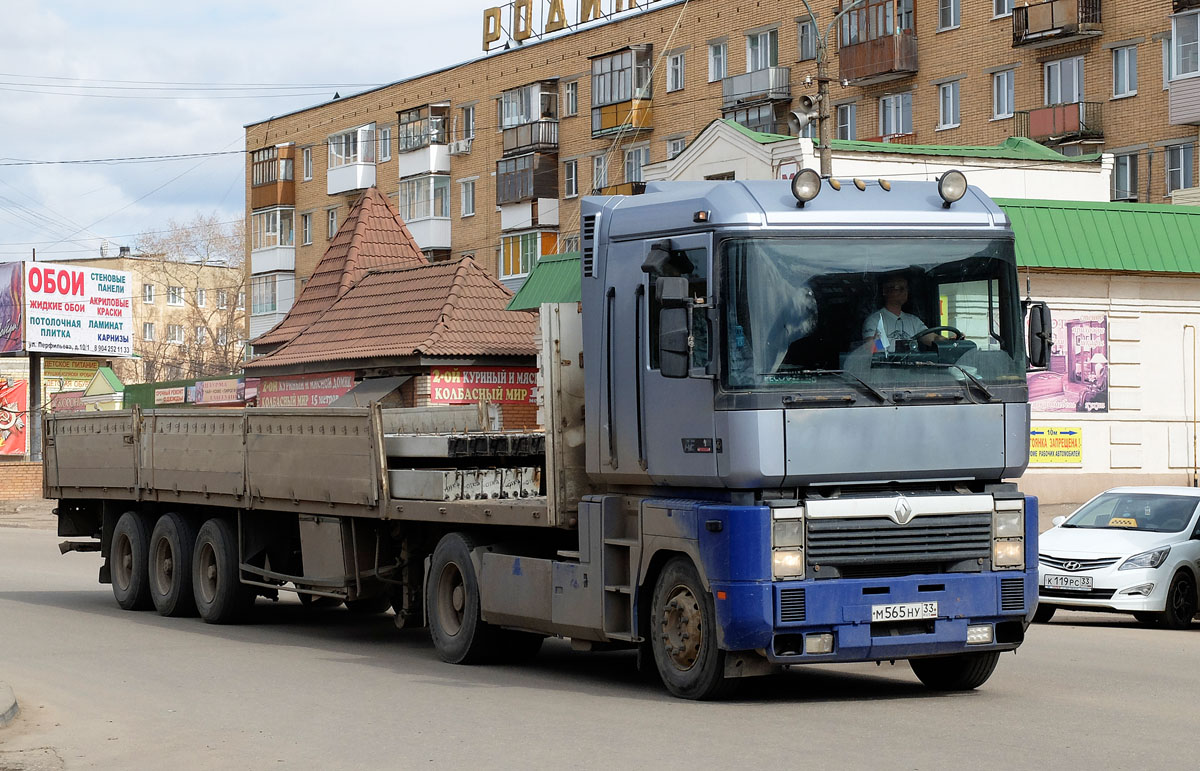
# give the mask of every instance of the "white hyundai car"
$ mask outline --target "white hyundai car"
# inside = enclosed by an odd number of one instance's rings
[[[1176,629],[1188,627],[1197,611],[1200,565],[1200,489],[1185,487],[1120,487],[1101,493],[1068,517],[1055,517],[1054,526],[1039,537],[1039,603],[1033,620],[1047,622],[1058,609],[1131,612],[1140,622]]]

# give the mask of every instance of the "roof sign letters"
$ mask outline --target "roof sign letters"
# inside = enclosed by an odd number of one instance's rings
[[[536,0],[511,0],[506,4],[485,9],[483,19],[483,50],[487,52],[512,43],[519,45],[531,37],[539,39],[547,35],[565,30],[571,30],[584,24],[606,20],[624,12],[645,11],[650,6],[664,0]],[[568,17],[565,8],[569,3],[575,13],[573,22]]]

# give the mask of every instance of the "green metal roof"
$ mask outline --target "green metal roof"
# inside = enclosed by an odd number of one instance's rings
[[[1016,237],[1016,257],[1019,266],[1043,268],[1168,273],[1200,273],[1200,256],[1194,247],[1200,240],[1200,207],[1109,202],[1087,202],[1020,199],[995,199],[1011,220]]]
[[[831,147],[839,151],[887,153],[897,154],[1000,159],[1011,160],[1074,163],[1088,163],[1100,161],[1101,153],[1069,157],[1025,137],[1008,137],[1001,145],[989,146],[918,145],[851,140],[831,140]],[[761,144],[771,144],[796,138],[791,136],[753,131],[730,119],[722,119],[725,123],[742,134]]]
[[[561,254],[541,257],[520,289],[507,306],[506,310],[537,310],[541,303],[552,302],[570,302],[579,301],[581,294],[581,269],[579,252],[568,252]]]

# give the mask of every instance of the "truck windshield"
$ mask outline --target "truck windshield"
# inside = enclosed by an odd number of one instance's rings
[[[720,247],[725,338],[721,385],[728,390],[812,392],[834,390],[873,401],[890,398],[949,398],[991,402],[996,386],[1024,385],[1025,362],[1012,242],[1006,239],[966,238],[825,238],[759,237],[726,239]]]

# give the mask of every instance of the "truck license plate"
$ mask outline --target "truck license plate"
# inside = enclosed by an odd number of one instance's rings
[[[938,615],[938,603],[934,601],[915,603],[902,603],[878,605],[873,605],[871,609],[871,623],[913,620],[936,619]]]
[[[1090,591],[1093,585],[1091,576],[1049,575],[1045,577],[1044,586],[1049,587],[1075,591]]]

